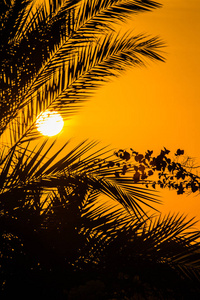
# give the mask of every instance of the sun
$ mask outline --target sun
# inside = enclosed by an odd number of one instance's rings
[[[36,126],[39,132],[46,136],[53,136],[58,134],[62,129],[64,125],[64,122],[62,117],[58,112],[54,111],[45,111],[39,115],[37,120],[36,122]]]

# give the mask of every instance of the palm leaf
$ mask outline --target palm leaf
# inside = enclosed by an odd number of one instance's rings
[[[39,78],[37,73],[42,66],[45,60],[49,59],[49,54],[59,43],[61,38],[56,31],[60,31],[63,40],[65,36],[66,20],[66,16],[73,8],[77,1],[73,0],[74,1],[49,1],[50,12],[47,16],[47,9],[44,4],[34,12],[31,4],[26,10],[24,6],[25,1],[17,1],[16,6],[18,8],[18,12],[12,22],[7,24],[12,27],[12,23],[15,30],[9,29],[16,34],[9,38],[9,46],[6,42],[2,44],[1,57],[3,60],[1,67],[1,76],[3,89],[2,94],[1,125],[5,130],[5,127],[16,114],[16,110],[18,109],[23,97],[26,97],[26,92],[29,85]],[[5,24],[5,32],[9,31]],[[49,41],[53,38],[53,43]],[[19,3],[23,2],[23,5],[19,4]],[[36,38],[40,35],[40,39]]]
[[[163,60],[162,56],[157,53],[157,49],[163,44],[155,38],[147,39],[141,36],[132,37],[126,36],[122,38],[115,37],[111,34],[98,40],[98,43],[88,43],[87,47],[81,48],[78,57],[74,57],[67,65],[63,65],[61,69],[58,69],[46,86],[39,90],[29,102],[24,103],[21,110],[16,118],[10,123],[12,127],[12,139],[16,142],[23,142],[23,140],[32,139],[36,138],[40,136],[35,126],[36,119],[40,112],[47,109],[60,111],[63,117],[66,118],[75,113],[80,106],[92,93],[96,88],[102,85],[102,83],[109,80],[111,76],[117,76],[128,66],[135,66],[144,64],[143,57],[147,57],[153,60]]]
[[[64,116],[69,115],[78,109],[79,104],[74,103],[74,87],[78,92],[78,102],[81,102],[80,95],[87,97],[90,93],[88,89],[96,88],[99,85],[88,83],[88,76],[84,73],[89,72],[94,73],[88,60],[84,60],[84,55],[89,55],[90,59],[96,60],[95,48],[96,43],[100,44],[99,51],[109,51],[107,45],[108,41],[111,37],[105,37],[105,41],[97,41],[94,36],[99,30],[96,25],[91,29],[91,23],[98,16],[98,24],[105,26],[105,21],[110,22],[116,14],[126,15],[128,13],[151,9],[157,7],[157,3],[150,1],[95,1],[91,4],[85,0],[80,4],[80,8],[76,10],[77,1],[49,1],[46,5],[41,5],[39,9],[35,12],[29,9],[19,23],[15,39],[13,39],[13,53],[16,53],[14,57],[11,56],[10,59],[18,62],[14,65],[7,56],[6,61],[6,66],[16,66],[15,71],[13,68],[9,70],[4,68],[2,71],[9,80],[10,83],[2,96],[3,104],[10,103],[8,115],[8,108],[6,105],[1,111],[2,113],[1,132],[3,132],[8,124],[11,140],[17,141],[26,135],[31,132],[31,136],[28,137],[29,140],[36,138],[39,134],[34,129],[34,121],[41,112],[48,108],[53,109],[58,106],[61,111],[64,105],[67,111],[63,111]],[[161,59],[161,56],[156,54],[147,44],[147,51],[141,50],[143,54],[155,59]],[[55,39],[58,35],[54,38],[54,43],[49,45],[49,37],[53,35],[56,27],[61,33],[60,39]],[[106,68],[103,70],[98,70],[94,76],[99,76],[99,83],[105,72]],[[58,29],[62,27],[72,26],[66,37],[66,30]],[[25,54],[28,59],[25,63],[27,69],[25,70],[23,58]],[[38,34],[42,35],[41,42],[35,39]],[[109,71],[105,75],[116,75],[116,72]],[[86,36],[82,37],[80,30],[84,30]],[[18,87],[16,90],[16,82],[17,78],[21,78],[17,82]],[[110,14],[109,10],[114,10],[116,13]],[[88,52],[88,48],[92,46],[93,50]],[[85,77],[87,77],[85,86],[83,86]],[[153,45],[153,39],[148,42]],[[141,56],[137,63],[141,63]],[[95,41],[93,46],[90,41]],[[28,125],[24,128],[24,122]],[[67,80],[65,75],[68,71]],[[88,21],[90,23],[87,30]],[[26,113],[24,113],[23,108],[25,108]],[[17,116],[20,109],[21,113]],[[23,51],[24,55],[20,55]]]
[[[81,5],[78,10],[77,17],[78,18],[74,29],[88,38],[89,38],[91,34],[98,33],[102,33],[104,30],[111,29],[116,22],[121,21],[126,21],[130,14],[137,13],[145,11],[149,11],[156,8],[160,7],[159,3],[154,1],[130,0],[93,0],[95,1],[89,0],[85,0],[87,1],[82,1]]]
[[[97,150],[92,155],[86,154],[93,149],[96,143],[82,143],[71,150],[60,159],[56,161],[58,156],[66,147],[67,143],[57,152],[48,159],[46,155],[52,148],[54,143],[49,146],[45,150],[46,140],[43,143],[32,151],[28,150],[29,146],[28,143],[26,148],[19,151],[15,149],[7,157],[2,164],[1,178],[2,188],[1,193],[2,205],[6,205],[4,199],[6,195],[19,193],[27,191],[31,196],[35,193],[36,186],[41,195],[51,194],[51,190],[56,191],[60,187],[66,188],[70,186],[72,190],[79,186],[80,190],[96,191],[111,198],[124,206],[124,208],[131,212],[139,218],[144,215],[144,210],[140,204],[154,208],[148,203],[160,203],[160,201],[153,196],[150,191],[145,190],[142,188],[132,186],[134,182],[130,182],[129,178],[124,177],[124,184],[119,184],[115,179],[115,171],[120,171],[120,167],[115,166],[112,172],[109,166],[109,161],[111,154],[108,150],[102,149]],[[28,200],[23,205],[35,205],[33,199],[28,196]],[[16,201],[15,207],[17,208],[18,202]],[[101,167],[98,166],[101,160]]]
[[[200,231],[192,231],[193,226],[197,223],[192,219],[187,221],[185,216],[181,216],[177,215],[169,215],[162,217],[152,218],[150,223],[149,220],[136,222],[135,225],[126,226],[117,231],[113,236],[109,236],[105,243],[101,243],[102,238],[106,235],[106,231],[101,234],[98,242],[90,241],[97,246],[91,251],[91,260],[95,260],[99,262],[99,266],[100,270],[105,266],[114,272],[116,271],[129,272],[129,277],[132,273],[139,272],[141,266],[141,273],[144,266],[146,270],[148,267],[153,268],[150,272],[154,272],[153,271],[154,267],[156,271],[156,265],[161,267],[160,271],[165,269],[165,265],[170,270],[172,275],[174,271],[182,278],[193,280],[195,278],[200,280],[200,274],[199,270],[200,264],[200,245],[198,241],[200,235]],[[94,240],[98,239],[98,235],[95,235]],[[113,256],[113,249],[115,249],[115,256]],[[161,276],[166,276],[163,272]]]

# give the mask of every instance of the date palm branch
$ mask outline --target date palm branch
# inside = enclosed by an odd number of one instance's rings
[[[47,207],[51,206],[51,194],[55,194],[60,188],[69,189],[69,193],[75,193],[76,188],[88,191],[95,191],[102,195],[106,196],[120,204],[130,213],[139,218],[145,215],[144,206],[152,208],[153,203],[160,203],[160,200],[151,194],[149,190],[136,186],[132,186],[129,182],[124,184],[119,184],[115,175],[121,169],[118,165],[118,158],[112,161],[113,168],[110,168],[110,160],[112,156],[112,152],[105,149],[99,149],[89,154],[94,149],[95,143],[88,143],[84,142],[67,152],[67,143],[58,151],[48,159],[48,153],[53,150],[54,143],[46,147],[47,141],[44,141],[43,144],[30,151],[28,144],[25,149],[21,149],[21,152],[12,150],[6,159],[2,160],[0,166],[0,187],[1,209],[7,214],[11,215],[17,211],[26,208],[35,209],[39,215],[44,213]],[[26,199],[17,201],[17,194],[21,195],[23,193],[28,195]],[[61,159],[57,159],[61,152],[65,152]],[[8,202],[7,198],[13,199]]]
[[[34,12],[33,9],[20,11],[21,21],[17,23],[16,36],[9,39],[9,46],[2,50],[8,52],[3,60],[2,79],[5,86],[2,92],[2,111],[1,134],[8,128],[12,145],[28,138],[33,139],[39,136],[34,125],[39,114],[46,109],[52,110],[56,109],[66,118],[76,112],[82,102],[103,82],[113,76],[118,76],[126,67],[144,64],[146,58],[156,60],[163,60],[159,50],[162,45],[158,38],[148,38],[141,35],[133,36],[127,35],[120,37],[111,30],[105,30],[108,23],[115,22],[116,16],[126,16],[131,13],[152,9],[158,7],[157,3],[150,1],[62,1],[51,4],[56,1],[49,1],[50,12],[47,3]],[[99,36],[104,28],[103,36]],[[27,15],[23,19],[23,12]],[[98,19],[98,26],[94,24]],[[61,34],[56,34],[57,29]],[[8,113],[8,103],[10,103]]]
[[[98,238],[91,236],[88,243],[93,245],[90,249],[87,258],[91,256],[90,263],[85,262],[86,266],[88,265],[91,273],[96,263],[99,267],[99,273],[105,269],[112,270],[112,274],[118,273],[127,274],[132,279],[136,274],[143,280],[151,281],[151,274],[157,277],[157,282],[152,282],[158,289],[160,282],[159,277],[162,273],[162,281],[164,277],[166,285],[173,283],[169,277],[174,275],[181,280],[192,283],[200,281],[200,248],[199,239],[200,235],[199,231],[194,229],[197,222],[194,218],[190,219],[183,215],[178,214],[174,215],[170,214],[168,215],[155,217],[153,216],[149,219],[133,222],[127,226],[125,225],[118,229],[116,233],[112,235],[107,235],[103,230]],[[83,258],[80,264],[84,264]],[[99,240],[97,243],[95,239]],[[88,245],[86,248],[89,249]]]

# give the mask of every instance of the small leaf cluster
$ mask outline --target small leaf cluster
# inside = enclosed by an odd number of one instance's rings
[[[147,189],[150,186],[154,188],[158,186],[161,188],[171,188],[176,190],[178,195],[187,192],[185,191],[194,193],[200,190],[200,177],[192,172],[193,167],[183,163],[179,163],[179,157],[184,155],[184,150],[178,149],[174,154],[174,159],[171,159],[169,156],[170,151],[166,148],[162,149],[159,155],[155,156],[153,155],[153,151],[148,150],[143,154],[136,152],[131,147],[129,152],[121,149],[114,153],[122,162],[122,167],[121,172],[117,173],[118,177],[125,175],[128,171],[133,173],[132,178],[134,183],[142,183],[146,184]],[[153,175],[153,179],[157,174],[158,179],[153,181],[148,178]]]

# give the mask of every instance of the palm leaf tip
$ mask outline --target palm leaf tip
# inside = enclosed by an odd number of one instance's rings
[[[147,11],[157,8],[161,6],[158,2],[153,1],[133,0],[109,0],[111,1],[103,0],[96,0],[94,1],[90,0],[82,1],[82,5],[80,7],[78,11],[78,15],[76,27],[80,32],[89,34],[94,33],[100,33],[102,29],[106,30],[111,28],[116,21],[125,21],[129,18],[131,14],[135,13],[136,14],[140,12]]]

